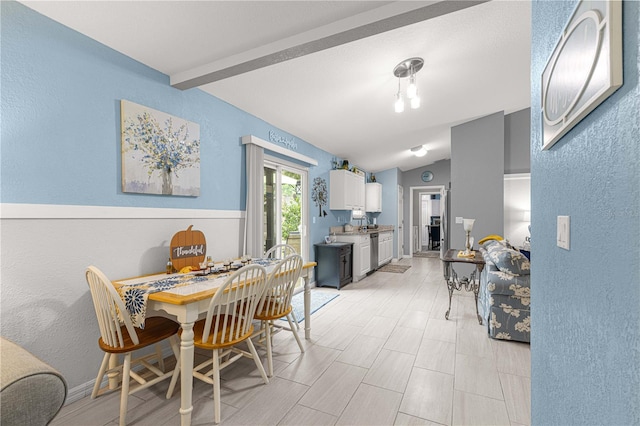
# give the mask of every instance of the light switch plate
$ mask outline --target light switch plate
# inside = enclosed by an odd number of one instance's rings
[[[557,246],[566,250],[570,250],[570,216],[557,216]]]
[[[456,224],[462,224],[463,222],[463,217],[456,217]]]

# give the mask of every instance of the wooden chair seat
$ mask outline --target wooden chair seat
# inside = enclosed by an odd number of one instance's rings
[[[247,328],[244,323],[244,319],[239,321],[237,317],[226,315],[226,322],[224,316],[219,319],[213,318],[207,341],[202,340],[206,319],[198,321],[194,324],[194,345],[199,348],[211,350],[234,346],[243,341],[252,335],[254,328],[252,324]],[[232,336],[237,333],[240,331],[239,337],[233,338]],[[218,329],[214,331],[215,324],[219,324]],[[229,324],[233,321],[233,325]]]
[[[282,318],[288,315],[293,311],[293,307],[290,305],[286,305],[277,300],[270,300],[255,314],[254,318],[261,321],[268,321]]]
[[[180,328],[179,324],[169,319],[161,317],[148,317],[145,321],[145,329],[136,328],[136,333],[139,340],[138,345],[133,342],[129,334],[125,332],[126,327],[121,325],[121,330],[123,337],[123,347],[114,347],[105,343],[101,337],[98,342],[101,349],[105,352],[117,354],[131,352],[160,342],[176,334]]]

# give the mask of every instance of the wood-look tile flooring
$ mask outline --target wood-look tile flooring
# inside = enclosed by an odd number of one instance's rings
[[[476,320],[473,293],[455,292],[449,321],[444,318],[448,303],[448,293],[443,279],[441,261],[429,258],[413,258],[400,261],[413,266],[403,274],[377,272],[340,290],[321,288],[311,290],[339,293],[338,297],[315,313],[312,318],[312,340],[304,342],[307,351],[301,355],[291,333],[283,332],[274,337],[274,377],[264,386],[252,360],[242,360],[222,372],[222,425],[530,425],[530,351],[529,344],[492,340]],[[170,401],[165,399],[168,381],[129,397],[127,425],[180,425],[178,390]],[[110,393],[93,400],[88,397],[65,406],[52,425],[114,425],[118,423],[119,393]],[[192,425],[213,425],[212,387],[200,381],[194,380]]]

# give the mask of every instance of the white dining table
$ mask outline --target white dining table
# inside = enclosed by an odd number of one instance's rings
[[[149,294],[146,308],[148,317],[154,312],[163,312],[178,322],[182,329],[180,345],[181,391],[181,403],[179,411],[181,418],[181,426],[187,426],[191,425],[191,415],[193,410],[192,399],[194,352],[194,338],[193,327],[199,316],[207,311],[211,298],[220,284],[220,280],[212,276],[211,280],[159,292]],[[311,332],[310,303],[310,275],[316,262],[307,262],[303,265],[301,276],[304,281],[304,318],[305,338],[310,340]],[[167,278],[166,273],[141,277],[137,277],[112,281],[115,286],[129,285],[133,283],[154,281]]]

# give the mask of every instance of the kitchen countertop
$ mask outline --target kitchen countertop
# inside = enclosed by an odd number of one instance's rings
[[[366,231],[362,231],[360,226],[354,226],[353,231],[345,232],[343,226],[330,227],[330,235],[356,235],[376,233],[385,232],[390,232],[394,231],[394,225],[378,225],[378,229],[367,229]]]

